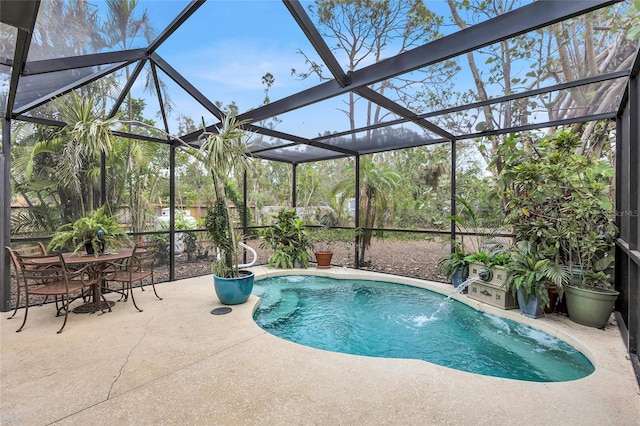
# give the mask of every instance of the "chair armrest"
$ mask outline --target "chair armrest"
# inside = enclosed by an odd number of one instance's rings
[[[88,264],[78,269],[69,269],[67,264],[65,264],[67,275],[69,280],[82,281],[84,285],[92,285],[96,283],[100,278],[101,272],[96,269],[99,265],[93,264]]]

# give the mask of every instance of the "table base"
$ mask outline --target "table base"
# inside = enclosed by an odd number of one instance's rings
[[[108,310],[116,303],[112,301],[100,301],[100,305],[96,307],[95,302],[89,302],[84,304],[77,307],[72,310],[75,313],[81,314],[88,313],[93,313],[97,311]]]

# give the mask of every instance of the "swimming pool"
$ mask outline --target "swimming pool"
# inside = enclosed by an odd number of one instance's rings
[[[584,355],[566,343],[542,331],[499,317],[479,312],[457,301],[431,291],[411,286],[377,281],[336,279],[316,276],[284,276],[269,278],[255,282],[253,294],[262,299],[254,314],[254,320],[263,329],[281,338],[315,348],[337,352],[375,357],[419,359],[447,367],[478,374],[537,382],[553,382],[575,380],[591,374],[595,368]]]

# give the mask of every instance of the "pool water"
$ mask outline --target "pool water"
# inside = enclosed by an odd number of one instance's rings
[[[284,276],[269,278],[255,282],[253,294],[261,298],[261,302],[254,314],[254,320],[261,328],[278,337],[307,346],[330,351],[375,357],[418,359],[468,372],[491,376],[538,382],[553,382],[575,380],[591,374],[595,369],[585,356],[566,343],[542,331],[499,317],[479,312],[457,301],[431,291],[406,285],[364,280],[346,280],[309,276]]]

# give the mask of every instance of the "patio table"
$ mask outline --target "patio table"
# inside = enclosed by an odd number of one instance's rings
[[[106,302],[101,300],[101,295],[100,293],[105,274],[109,267],[114,262],[131,257],[134,248],[121,248],[116,251],[104,253],[97,256],[77,253],[64,253],[63,256],[65,263],[72,268],[74,266],[82,266],[89,265],[88,271],[90,277],[92,292],[92,300],[73,309],[73,313],[93,313],[98,309],[102,310],[107,309],[110,311],[115,302],[110,301]]]

